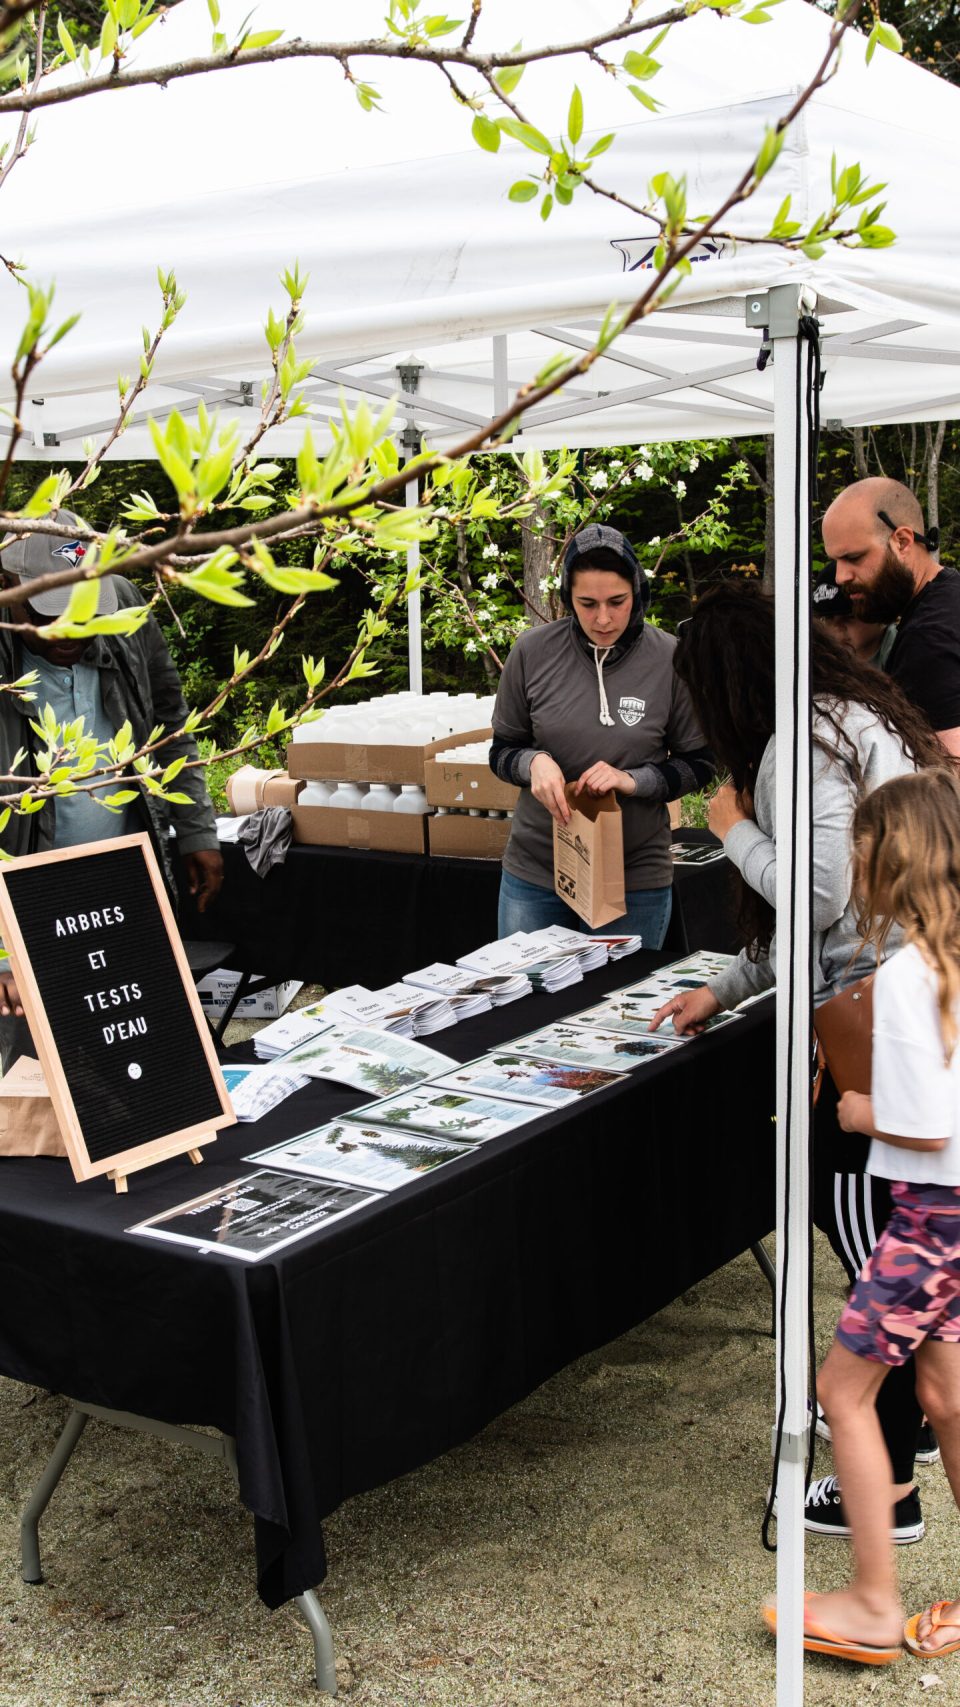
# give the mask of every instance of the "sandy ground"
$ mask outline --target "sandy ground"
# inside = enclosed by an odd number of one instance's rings
[[[774,1561],[760,1546],[759,1529],[768,1468],[773,1359],[768,1288],[747,1254],[625,1336],[568,1368],[465,1445],[402,1480],[350,1502],[325,1525],[331,1572],[320,1593],[336,1639],[341,1695],[355,1707],[763,1707],[774,1702],[774,1657],[757,1609],[774,1582]],[[253,1528],[226,1471],[179,1447],[91,1423],[40,1527],[46,1583],[28,1588],[18,1579],[18,1514],[64,1421],[61,1398],[0,1380],[0,1533],[7,1537],[0,1591],[0,1707],[297,1707],[321,1700],[311,1682],[312,1643],[294,1608],[268,1613],[253,1591]],[[922,1664],[907,1656],[885,1672],[811,1658],[805,1673],[809,1707],[862,1707],[929,1698],[938,1707],[960,1702],[960,1657]],[[919,1470],[928,1538],[898,1554],[904,1596],[910,1610],[958,1586],[957,1521],[941,1467]],[[824,1350],[841,1301],[838,1265],[824,1246],[817,1255],[817,1311]],[[820,1589],[838,1584],[849,1562],[845,1544],[810,1538],[806,1580]],[[830,1469],[829,1448],[820,1447],[819,1472]]]

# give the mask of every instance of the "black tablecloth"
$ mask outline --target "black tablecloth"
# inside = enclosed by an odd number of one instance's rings
[[[296,978],[334,988],[357,981],[374,990],[434,961],[452,962],[478,944],[496,938],[500,864],[494,860],[442,858],[318,847],[292,847],[284,864],[261,878],[255,876],[241,846],[224,843],[225,881],[218,903],[199,919],[185,899],[180,924],[187,938],[210,936],[231,940],[238,946],[230,965],[278,980]],[[703,867],[675,867],[674,913],[665,947],[677,954],[702,947],[731,952],[737,947],[730,900],[731,871],[725,860]],[[682,831],[683,840],[714,841],[707,831]]]
[[[4,1158],[0,1163],[0,1372],[87,1401],[168,1421],[216,1426],[237,1440],[241,1499],[255,1515],[258,1587],[273,1606],[321,1580],[325,1571],[321,1522],[347,1497],[409,1470],[466,1438],[573,1358],[625,1331],[768,1232],[774,1222],[773,1003],[765,1001],[736,1022],[691,1042],[568,1110],[551,1114],[255,1265],[130,1236],[129,1225],[236,1177],[243,1154],[332,1118],[365,1100],[346,1088],[314,1082],[261,1122],[222,1134],[199,1169],[179,1160],[132,1177],[126,1199],[103,1179],[75,1185],[65,1161]],[[461,1061],[637,979],[664,956],[637,955],[555,996],[535,996],[437,1035],[433,1046]]]

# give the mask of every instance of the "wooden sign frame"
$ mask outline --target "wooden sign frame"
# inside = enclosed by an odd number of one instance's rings
[[[177,1155],[186,1154],[200,1162],[199,1146],[214,1141],[220,1128],[234,1123],[235,1117],[221,1072],[214,1041],[198,996],[165,885],[149,838],[144,832],[18,858],[0,864],[0,927],[74,1175],[78,1182],[106,1174],[115,1181],[117,1191],[125,1191],[127,1174]],[[108,1156],[91,1157],[17,916],[16,906],[7,885],[7,875],[26,869],[109,854],[127,848],[140,849],[155,899],[211,1073],[212,1086],[222,1108],[220,1114]]]

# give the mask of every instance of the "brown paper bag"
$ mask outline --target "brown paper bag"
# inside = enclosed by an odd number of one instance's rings
[[[623,915],[626,909],[622,814],[614,791],[598,797],[574,794],[574,784],[567,784],[565,792],[572,816],[566,827],[553,822],[555,891],[590,928],[600,927]]]
[[[0,1155],[65,1157],[66,1150],[47,1089],[42,1067],[39,1062],[23,1055],[0,1080]]]

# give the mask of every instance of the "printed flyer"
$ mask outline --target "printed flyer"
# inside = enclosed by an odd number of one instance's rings
[[[444,1088],[466,1090],[553,1107],[564,1107],[590,1093],[620,1082],[623,1075],[598,1068],[585,1068],[520,1054],[505,1048],[463,1065],[432,1083]]]
[[[378,1191],[390,1191],[424,1175],[442,1164],[474,1153],[472,1146],[427,1137],[415,1131],[383,1129],[372,1122],[362,1123],[337,1120],[245,1159],[262,1165],[331,1178]]]
[[[188,1201],[127,1229],[133,1234],[174,1242],[209,1252],[217,1251],[247,1261],[260,1261],[349,1213],[380,1200],[378,1194],[334,1183],[295,1178],[265,1169],[235,1180],[217,1190]]]

